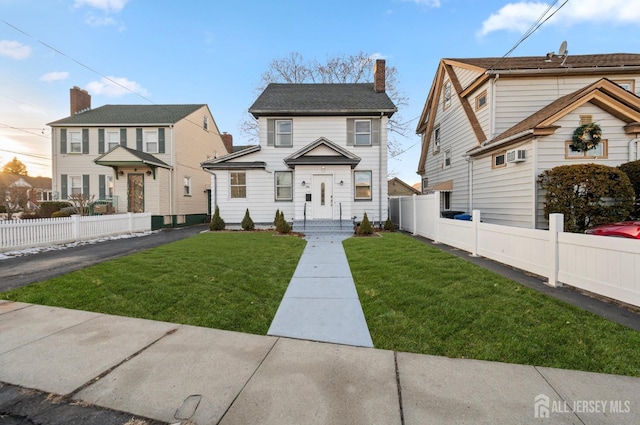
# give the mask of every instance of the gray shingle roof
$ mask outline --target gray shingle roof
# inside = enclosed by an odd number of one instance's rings
[[[206,104],[186,104],[184,105],[107,105],[76,114],[72,116],[49,123],[50,126],[74,125],[103,125],[114,124],[131,125],[138,124],[142,125],[149,124],[174,124],[202,107],[206,106]]]
[[[561,64],[564,58],[555,56],[550,63],[545,61],[545,56],[512,57],[504,58],[495,57],[483,58],[448,58],[443,60],[458,62],[486,69],[505,70],[529,70],[561,68],[566,70],[582,68],[602,68],[636,66],[640,66],[640,54],[618,53],[606,54],[568,55],[564,67]]]
[[[268,86],[248,110],[256,117],[274,115],[352,115],[378,113],[382,112],[390,116],[398,109],[386,93],[375,93],[372,83],[348,84],[279,84],[273,83]]]

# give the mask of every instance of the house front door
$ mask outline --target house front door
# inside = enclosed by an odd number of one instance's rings
[[[128,174],[128,193],[127,191],[128,199],[128,212],[139,213],[144,212],[144,174]]]
[[[332,219],[333,217],[332,213],[333,209],[333,175],[313,175],[313,195],[312,199],[313,215],[313,219]]]

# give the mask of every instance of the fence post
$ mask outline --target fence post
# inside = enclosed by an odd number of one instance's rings
[[[128,217],[128,224],[129,234],[132,234],[133,232],[133,226],[134,220],[133,222],[134,214],[135,213],[129,212],[127,213]]]
[[[481,219],[481,215],[480,210],[472,210],[472,220],[473,242],[473,246],[471,256],[474,257],[478,257],[478,242],[479,224]]]
[[[413,231],[412,235],[414,236],[418,235],[417,228],[417,205],[416,201],[417,195],[414,193],[412,196],[412,203],[413,227]]]
[[[439,230],[440,208],[440,191],[433,192],[434,200],[431,214],[434,221],[434,227],[433,244],[440,244],[439,237]]]
[[[72,224],[72,238],[76,241],[80,240],[80,220],[81,216],[76,214],[72,215],[71,214]]]
[[[564,218],[563,214],[554,213],[549,215],[549,254],[550,258],[549,265],[550,263],[548,280],[547,285],[554,287],[559,287],[563,284],[557,281],[559,265],[559,253],[558,234],[564,231]]]

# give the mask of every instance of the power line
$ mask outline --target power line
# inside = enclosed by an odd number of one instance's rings
[[[0,147],[0,151],[9,153],[14,154],[31,157],[39,159],[51,160],[50,156],[39,155],[35,154],[29,154],[21,152],[18,152],[1,148]]]
[[[28,131],[28,129],[20,128],[1,123],[0,122],[0,126],[4,128],[9,128],[15,130],[21,131],[25,133],[31,134],[37,136],[42,137],[48,140],[50,138],[43,134],[39,134],[31,131]]]

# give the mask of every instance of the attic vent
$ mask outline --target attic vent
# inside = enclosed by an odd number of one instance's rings
[[[580,115],[579,118],[580,118],[580,122],[579,126],[585,125],[593,122],[593,116],[591,115]]]

